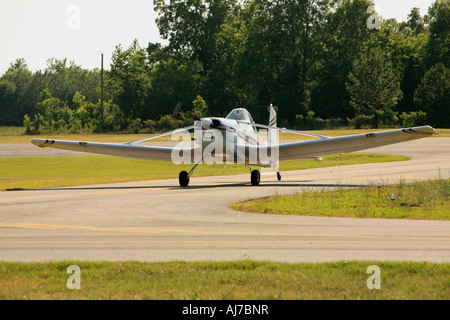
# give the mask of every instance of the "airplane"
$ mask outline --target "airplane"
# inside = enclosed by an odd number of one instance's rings
[[[279,170],[279,161],[313,159],[321,159],[321,156],[359,151],[422,138],[438,134],[432,126],[424,126],[336,137],[330,137],[277,127],[277,108],[271,105],[267,108],[269,112],[269,125],[255,123],[249,112],[242,108],[233,109],[225,118],[217,117],[203,118],[195,122],[192,126],[151,136],[146,138],[120,144],[44,139],[32,139],[31,143],[42,148],[48,147],[83,152],[139,159],[166,161],[171,161],[177,164],[184,163],[195,164],[189,172],[183,170],[179,175],[179,186],[188,187],[192,175],[197,166],[202,163],[224,163],[245,164],[251,174],[251,185],[256,186],[260,185],[261,176],[259,170],[250,168],[253,166],[270,168],[276,172],[278,181],[282,179]],[[278,138],[280,132],[284,132],[305,135],[315,139],[310,140],[280,144]],[[172,136],[174,141],[179,143],[174,147],[141,145],[138,144],[167,136]],[[267,131],[267,138],[263,139],[260,135],[261,131]],[[194,129],[194,136],[188,131]],[[257,128],[261,129],[259,133]]]

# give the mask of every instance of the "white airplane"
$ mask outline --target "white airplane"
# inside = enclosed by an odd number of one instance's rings
[[[42,148],[48,147],[76,151],[107,155],[149,160],[170,161],[178,164],[183,163],[195,164],[190,172],[182,171],[179,175],[179,185],[187,188],[191,176],[197,166],[202,163],[220,162],[245,164],[251,173],[251,184],[255,186],[260,185],[260,172],[249,167],[254,166],[270,168],[276,171],[278,180],[282,180],[278,168],[279,161],[291,160],[318,159],[324,155],[348,153],[418,139],[437,134],[434,128],[427,126],[337,137],[334,138],[277,127],[276,108],[271,105],[268,109],[270,113],[269,125],[256,124],[246,109],[233,109],[226,118],[215,117],[205,118],[195,122],[194,126],[184,128],[121,144],[101,143],[44,139],[31,139],[32,144]],[[310,136],[317,139],[283,144],[278,143],[278,132],[286,132]],[[174,147],[139,145],[137,144],[165,136],[171,136],[179,143]],[[267,131],[267,140],[262,139],[256,128],[261,128]],[[194,137],[187,131],[194,129]]]

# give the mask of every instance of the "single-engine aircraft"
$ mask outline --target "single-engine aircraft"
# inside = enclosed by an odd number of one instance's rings
[[[42,148],[48,147],[83,152],[140,159],[167,161],[171,161],[178,164],[183,163],[190,163],[194,165],[190,172],[182,171],[179,175],[179,185],[186,188],[189,184],[191,175],[199,164],[221,161],[228,163],[236,163],[245,164],[251,173],[251,184],[255,186],[259,185],[261,176],[259,170],[252,170],[250,166],[271,168],[276,172],[278,180],[282,180],[278,169],[279,161],[291,160],[318,159],[324,155],[348,153],[418,139],[437,134],[434,128],[425,126],[337,137],[330,137],[277,127],[277,108],[271,105],[268,109],[270,114],[268,125],[256,124],[247,110],[240,108],[232,110],[226,118],[215,117],[203,118],[192,126],[156,135],[146,138],[119,144],[53,140],[49,139],[31,139],[32,144]],[[278,138],[280,132],[285,132],[309,136],[315,139],[310,140],[280,144]],[[176,147],[140,145],[138,144],[166,136],[172,136],[172,141],[178,141]],[[267,138],[263,139],[258,132],[257,127],[267,132]],[[194,137],[188,131],[194,129]]]

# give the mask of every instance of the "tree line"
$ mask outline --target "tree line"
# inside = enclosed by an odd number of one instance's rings
[[[232,108],[241,107],[249,110],[257,122],[267,123],[267,107],[270,103],[279,107],[279,125],[303,129],[318,129],[344,126],[372,128],[429,124],[438,127],[450,127],[450,31],[450,0],[436,0],[422,17],[418,8],[412,8],[406,21],[398,22],[394,19],[383,19],[370,9],[373,3],[367,0],[176,0],[170,1],[154,0],[160,36],[169,44],[149,43],[143,47],[135,39],[128,49],[118,44],[113,52],[110,70],[105,71],[103,123],[100,114],[100,69],[86,70],[67,60],[49,59],[46,70],[31,72],[23,59],[17,59],[0,79],[0,126],[24,125],[27,133],[50,131],[59,132],[90,132],[131,130],[135,132],[164,130],[187,124],[202,116],[225,116]],[[181,112],[173,118],[172,111],[177,104],[182,104]]]

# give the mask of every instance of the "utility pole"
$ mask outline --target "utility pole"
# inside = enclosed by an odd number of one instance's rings
[[[103,52],[101,55],[101,125],[102,133],[104,130],[104,113],[103,96],[103,83],[104,85],[103,76]]]

